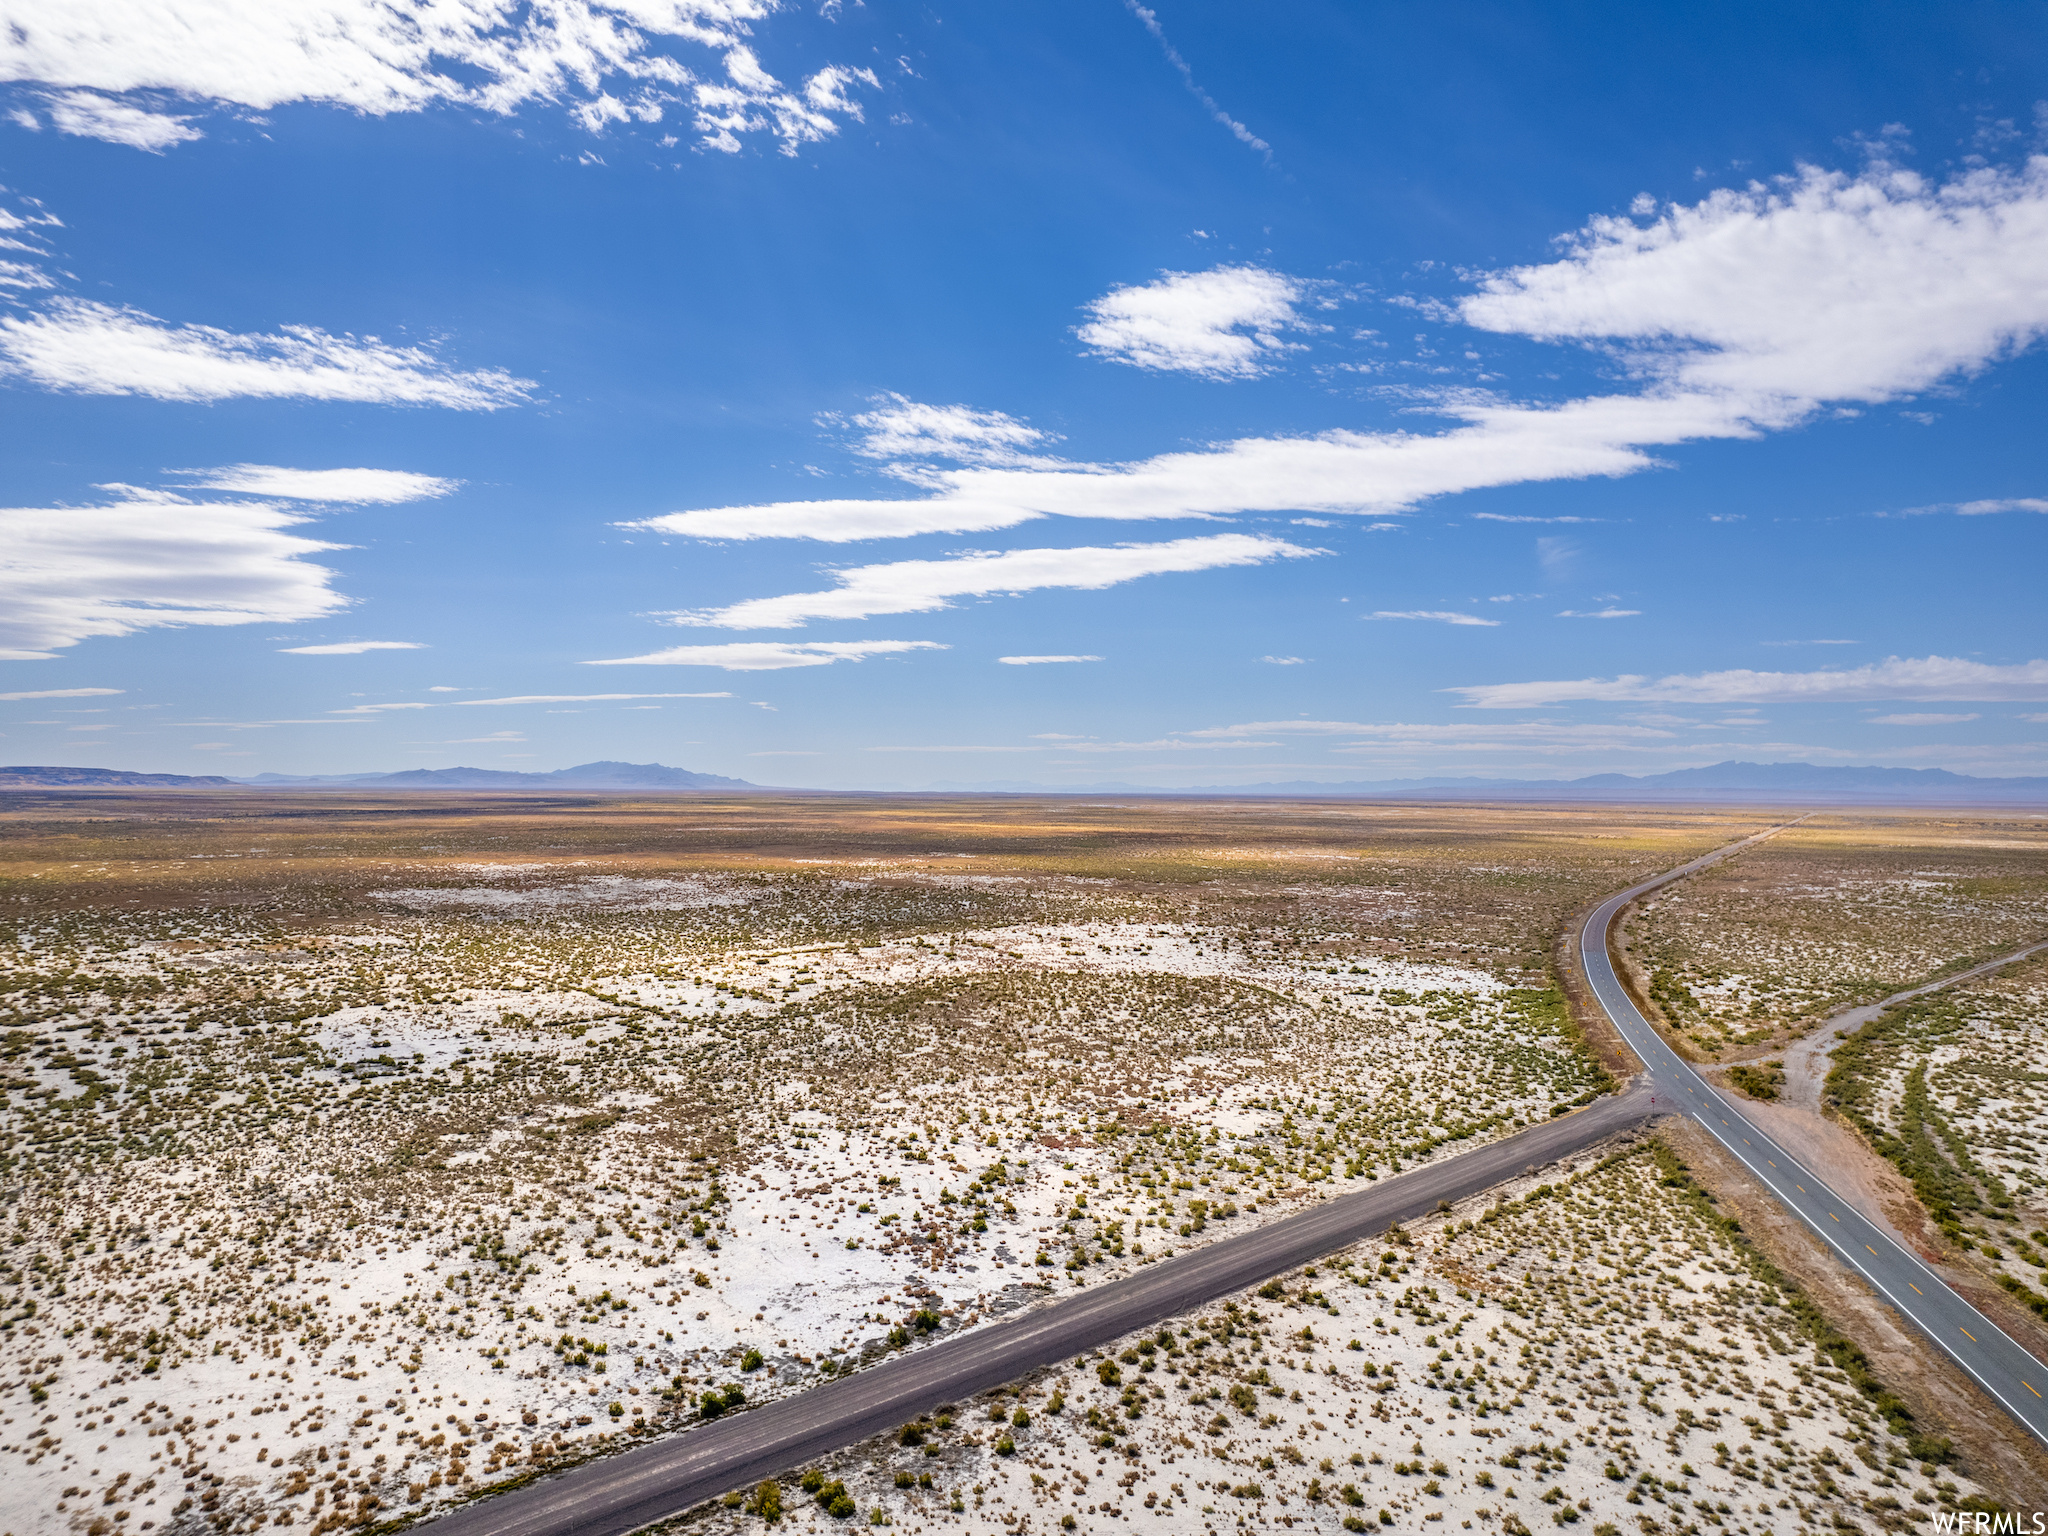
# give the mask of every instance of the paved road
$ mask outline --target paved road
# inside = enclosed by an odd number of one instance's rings
[[[1502,1182],[1528,1169],[1569,1155],[1654,1114],[1648,1089],[1640,1087],[1471,1151],[1323,1202],[1312,1209],[1143,1268],[1137,1273],[910,1352],[780,1401],[597,1461],[514,1492],[460,1509],[431,1522],[432,1536],[619,1536],[732,1489],[798,1469],[826,1454],[895,1427],[945,1402],[957,1401],[1224,1296]]]
[[[1950,1356],[2039,1440],[2048,1441],[2048,1369],[1948,1286],[1919,1257],[1865,1219],[1746,1117],[1733,1097],[1715,1088],[1672,1050],[1638,1010],[1615,972],[1608,944],[1611,925],[1628,902],[1705,867],[1768,836],[1767,831],[1612,896],[1586,919],[1579,933],[1582,966],[1599,1003],[1646,1068],[1659,1113],[1680,1113],[1698,1121],[1756,1176],[1784,1206],[1816,1232],[1836,1254]],[[1963,979],[1956,976],[1905,996]]]

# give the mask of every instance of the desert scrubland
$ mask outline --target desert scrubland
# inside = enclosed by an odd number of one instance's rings
[[[1889,1010],[1833,1050],[1826,1100],[1906,1176],[1937,1230],[2038,1317],[2048,1318],[2048,1086],[2048,959],[2039,957]]]
[[[1624,939],[1658,1010],[1698,1051],[1709,1056],[1798,1035],[1834,1011],[1871,1002],[1942,974],[1963,969],[2048,933],[2048,823],[2038,816],[2011,812],[1978,816],[1925,813],[1816,814],[1733,860],[1682,881],[1631,911]]]
[[[1558,987],[1551,957],[1568,917],[1598,896],[1767,824],[1768,816],[1668,809],[918,799],[228,796],[16,795],[0,806],[0,1162],[8,1243],[0,1253],[0,1531],[371,1530],[652,1434],[760,1403],[1572,1108],[1609,1085]],[[1852,1519],[1893,1527],[1984,1493],[1968,1467],[1657,1145],[1626,1145],[1553,1171],[989,1397],[951,1405],[890,1440],[699,1515],[714,1525],[885,1523],[955,1530],[1425,1527],[1784,1531]],[[2038,972],[1977,984],[1972,1046],[1903,1039],[1870,1078],[1873,1117],[1929,1082],[1976,1161],[1965,1219],[2031,1264],[1997,1201],[2041,1186],[1985,1085],[2037,1108]],[[1975,822],[1937,849],[1922,832],[1871,880],[1912,891],[1907,866],[1965,871],[1927,901],[1954,918],[1877,925],[1795,974],[1831,997],[2008,934]],[[1739,876],[1710,902],[1686,883],[1632,937],[1686,971],[1790,885]],[[1778,935],[1826,930],[1800,906]]]

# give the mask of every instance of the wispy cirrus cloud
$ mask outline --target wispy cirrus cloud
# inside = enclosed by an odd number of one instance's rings
[[[1057,588],[1098,590],[1148,576],[1263,564],[1278,559],[1306,558],[1323,552],[1264,535],[1227,534],[1158,543],[978,553],[948,559],[907,561],[851,568],[834,573],[837,584],[832,590],[747,600],[724,607],[673,615],[672,623],[723,628],[798,628],[815,619],[862,619],[878,615],[937,611],[952,607],[954,598]]]
[[[1170,65],[1179,73],[1188,89],[1209,113],[1212,118],[1242,144],[1258,153],[1270,165],[1272,161],[1271,147],[1239,121],[1228,114],[1196,80],[1191,67],[1169,40],[1155,12],[1134,0],[1126,0],[1127,7],[1159,45]]]
[[[1932,515],[1984,516],[2014,512],[2048,514],[2048,498],[2016,497],[2012,498],[1994,498],[1932,504],[1876,514],[1880,517],[1906,517]]]
[[[1605,519],[1572,515],[1546,516],[1501,514],[1480,512],[1471,514],[1471,520],[1512,524],[1588,524],[1608,521]]]
[[[1861,667],[1800,672],[1768,672],[1740,669],[1652,678],[1641,676],[1460,686],[1443,691],[1463,695],[1466,706],[1482,708],[1527,708],[1579,701],[1717,704],[1740,703],[1855,703],[1893,700],[1934,701],[2031,702],[2048,700],[2048,659],[2001,665],[1937,656],[1914,659],[1896,657]]]
[[[1439,622],[1457,626],[1486,627],[1500,627],[1502,622],[1463,612],[1435,610],[1406,610],[1398,611],[1381,610],[1360,616],[1366,621],[1424,621]]]
[[[1023,666],[1050,664],[1099,662],[1103,660],[1103,656],[1090,654],[1052,654],[1048,655],[1021,655],[1001,656],[996,659],[1000,665]]]
[[[48,699],[110,696],[123,694],[126,690],[111,688],[84,687],[64,689],[0,692],[0,701],[18,701]]]
[[[206,469],[176,469],[163,472],[187,481],[197,488],[226,491],[272,498],[361,505],[398,504],[447,496],[462,485],[456,480],[407,471],[358,467],[312,470],[260,464],[245,463]]]
[[[624,693],[607,693],[572,695],[528,695],[469,700],[449,701],[458,707],[500,706],[623,701],[654,699],[728,699],[734,696],[728,691],[706,691],[700,692]]]
[[[1298,719],[1255,721],[1181,732],[1187,740],[1212,744],[1236,740],[1300,737],[1328,739],[1330,752],[1370,755],[1419,749],[1453,749],[1465,751],[1528,751],[1552,755],[1588,750],[1655,747],[1674,740],[1675,732],[1654,725],[1550,722],[1425,723],[1340,721]]]
[[[426,649],[425,645],[419,642],[362,640],[281,648],[280,654],[324,656],[358,655],[379,651]]]
[[[926,641],[875,640],[848,642],[808,642],[754,641],[674,647],[637,656],[586,661],[584,665],[682,665],[715,667],[730,671],[765,671],[829,665],[844,661],[859,662],[871,657],[950,648],[944,644]]]
[[[535,383],[499,369],[454,369],[428,348],[390,346],[374,337],[338,336],[307,326],[288,326],[275,333],[235,333],[202,324],[171,325],[140,310],[65,296],[48,300],[40,310],[0,316],[0,376],[61,393],[146,396],[169,401],[207,402],[233,398],[297,398],[492,411],[528,401]]]

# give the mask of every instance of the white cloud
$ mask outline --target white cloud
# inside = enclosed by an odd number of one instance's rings
[[[1673,206],[1647,225],[1623,218],[1597,218],[1579,232],[1564,260],[1499,273],[1457,307],[1461,319],[1484,329],[1547,339],[1623,343],[1627,363],[1658,388],[1728,401],[1742,417],[1763,427],[1789,424],[1825,401],[1880,402],[1918,391],[2037,339],[2048,324],[2048,275],[2037,255],[2048,238],[2048,158],[2036,158],[2018,171],[1979,168],[1940,185],[1883,164],[1856,178],[1811,167],[1772,183],[1718,191],[1694,206]]]
[[[355,641],[284,648],[279,654],[318,655],[356,655],[374,651],[401,650],[411,650],[428,648],[422,643],[389,641]]]
[[[951,648],[936,642],[887,641],[811,642],[758,641],[675,647],[638,656],[587,661],[584,665],[634,665],[643,664],[712,666],[731,671],[759,671],[828,665],[841,661],[862,661],[869,656]],[[758,707],[773,709],[763,702]]]
[[[1264,268],[1248,265],[1220,267],[1203,273],[1167,271],[1154,283],[1119,287],[1084,306],[1091,318],[1076,331],[1096,356],[1142,368],[1186,373],[1215,380],[1251,378],[1268,372],[1286,354],[1306,349],[1281,339],[1284,331],[1311,329],[1294,308],[1307,291],[1298,280]]]
[[[22,290],[50,288],[55,286],[54,280],[40,269],[24,263],[8,260],[0,260],[0,287]]]
[[[1468,706],[1486,708],[1524,708],[1576,700],[1713,704],[1736,703],[1848,703],[1892,700],[2026,702],[2048,700],[2048,659],[2001,666],[1938,656],[1915,659],[1894,658],[1857,668],[1793,672],[1764,672],[1742,669],[1651,679],[1643,676],[1465,686],[1444,690],[1463,695]]]
[[[1054,588],[1098,590],[1146,576],[1260,564],[1279,558],[1300,558],[1322,553],[1267,536],[1229,534],[1148,544],[977,553],[944,560],[912,560],[835,571],[835,590],[747,600],[724,608],[674,615],[674,623],[727,628],[797,628],[814,619],[858,619],[878,615],[936,611],[952,607],[951,598]]]
[[[627,693],[606,693],[600,694],[515,696],[487,699],[451,701],[461,707],[621,701],[644,699],[718,699],[734,697],[729,691],[709,692]]]
[[[996,658],[1000,664],[1017,666],[1059,663],[1101,662],[1104,658],[1098,655],[1069,654],[1065,655],[1027,655],[1003,656]]]
[[[47,106],[53,125],[66,134],[99,139],[159,154],[171,146],[204,137],[199,131],[186,126],[190,118],[156,112],[100,96],[88,91],[72,91],[49,97]]]
[[[1511,515],[1480,512],[1471,514],[1472,520],[1516,524],[1583,524],[1603,522],[1605,519],[1566,515],[1554,516]]]
[[[121,689],[88,687],[64,689],[6,692],[0,694],[0,701],[16,701],[55,698],[97,697],[123,694],[125,690]]]
[[[1268,748],[1279,744],[1271,741],[1242,740],[1200,741],[1174,737],[1137,742],[1119,741],[1104,742],[1089,740],[1072,742],[1061,749],[1085,753],[1098,753],[1180,751],[1206,751]]]
[[[1469,425],[1438,434],[1331,431],[1309,437],[1249,438],[1128,463],[932,469],[917,476],[938,493],[917,499],[850,499],[775,503],[673,512],[621,526],[707,539],[808,538],[829,542],[994,530],[1052,515],[1122,520],[1212,518],[1247,512],[1395,513],[1439,495],[1528,481],[1623,475],[1656,463],[1639,445],[1732,433],[1728,411],[1710,402],[1614,396],[1544,408],[1461,402],[1442,407]]]
[[[1030,452],[1051,437],[1000,411],[978,411],[964,405],[929,405],[892,393],[878,397],[875,409],[851,418],[865,435],[855,451],[870,458],[902,461],[936,457],[969,464],[1013,465],[1037,462]],[[903,473],[914,473],[907,465]]]
[[[1440,496],[1492,486],[1631,474],[1658,465],[1652,450],[1689,441],[1755,437],[1808,420],[1828,403],[1886,401],[1975,371],[2039,338],[2048,320],[2048,156],[2015,171],[1977,169],[1939,185],[1884,167],[1855,178],[1810,169],[1772,186],[1719,192],[1649,223],[1598,219],[1581,231],[1562,260],[1501,273],[1446,315],[1484,329],[1609,349],[1619,346],[1637,389],[1550,405],[1518,404],[1467,394],[1442,398],[1431,407],[1463,424],[1437,433],[1331,431],[1304,438],[1248,438],[1121,464],[965,465],[920,476],[934,493],[917,499],[792,502],[675,512],[637,525],[691,537],[852,539],[988,531],[1051,515],[1125,519],[1220,517],[1244,512],[1394,514]],[[1281,343],[1278,308],[1266,330],[1240,334],[1191,299],[1182,318],[1154,285],[1133,295],[1102,343],[1156,353],[1152,365],[1258,369]]]
[[[863,747],[862,751],[888,753],[951,753],[974,754],[1029,752],[1040,752],[1052,749],[1046,747],[1025,745],[885,745]]]
[[[851,89],[880,83],[870,70],[827,65],[793,88],[766,71],[747,42],[751,25],[777,10],[775,0],[72,0],[54,7],[27,0],[0,0],[0,77],[71,89],[50,104],[78,125],[60,127],[153,149],[195,133],[175,117],[137,123],[155,113],[85,93],[168,92],[187,99],[266,110],[292,102],[324,103],[371,115],[418,111],[442,103],[507,114],[533,102],[567,102],[573,117],[593,132],[622,121],[657,122],[674,103],[688,105],[705,147],[737,152],[741,133],[772,132],[786,151],[837,133],[842,119],[862,117]],[[676,44],[713,51],[723,68],[706,77],[675,56]]]
[[[1910,508],[1894,513],[1881,513],[1877,515],[1896,517],[1942,514],[1969,516],[1992,515],[2015,511],[2042,514],[2048,514],[2048,499],[2027,497],[1971,500],[1963,502],[1941,503]]]
[[[367,468],[310,470],[246,463],[207,469],[170,470],[165,473],[192,480],[198,488],[238,492],[264,497],[362,505],[402,503],[445,496],[458,488],[462,482],[413,472]]]
[[[1270,737],[1346,737],[1329,749],[1334,752],[1369,753],[1415,748],[1452,748],[1464,750],[1530,750],[1546,754],[1590,749],[1653,746],[1671,740],[1674,732],[1650,726],[1597,723],[1509,722],[1431,724],[1331,721],[1298,719],[1241,723],[1185,732],[1187,738],[1217,742]]]
[[[1927,726],[1963,723],[1981,718],[1980,713],[1895,713],[1870,717],[1867,723],[1900,726]]]
[[[1412,610],[1408,611],[1387,611],[1383,610],[1360,616],[1368,620],[1410,620],[1435,621],[1460,626],[1500,627],[1501,622],[1469,614],[1453,611]]]
[[[322,617],[343,608],[345,600],[328,585],[334,574],[306,557],[340,547],[293,534],[303,515],[268,504],[190,502],[159,493],[130,492],[124,500],[104,506],[0,509],[0,659],[38,659],[90,637],[127,635],[147,628],[289,622]]]
[[[139,310],[66,297],[50,301],[41,312],[0,316],[0,374],[66,393],[149,396],[174,401],[211,401],[234,397],[297,398],[492,410],[525,402],[535,384],[497,369],[453,370],[427,349],[388,346],[374,337],[335,336],[312,327],[290,326],[276,334],[236,333],[200,325],[171,326]]]
[[[1642,611],[1610,607],[1598,610],[1562,610],[1555,616],[1568,618],[1615,619],[1640,616]]]
[[[1264,655],[1260,659],[1263,663],[1281,666],[1292,666],[1306,664],[1304,658],[1293,656]]]

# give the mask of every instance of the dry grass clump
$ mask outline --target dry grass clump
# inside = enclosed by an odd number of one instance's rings
[[[1656,895],[1629,916],[1623,934],[1628,953],[1663,1016],[1705,1050],[1759,1044],[1804,1030],[1826,1015],[1988,958],[2048,931],[2048,828],[2037,817],[1820,815]]]

